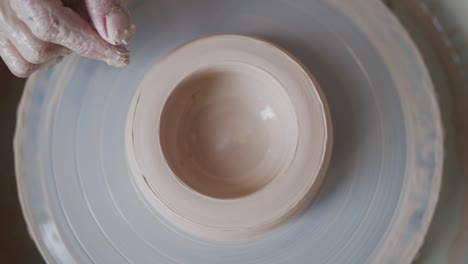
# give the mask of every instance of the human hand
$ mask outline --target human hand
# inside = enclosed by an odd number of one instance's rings
[[[57,63],[66,55],[73,52],[86,57],[107,62],[110,65],[121,67],[129,63],[129,52],[124,46],[134,33],[135,27],[132,23],[122,0],[0,0],[0,55],[12,73],[19,77],[27,77],[39,69],[49,67]]]

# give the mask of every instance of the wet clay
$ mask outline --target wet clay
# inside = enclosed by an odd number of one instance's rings
[[[288,221],[308,204],[318,189],[329,161],[332,140],[330,118],[326,104],[317,84],[305,68],[294,58],[280,49],[264,41],[244,36],[220,35],[196,40],[181,47],[170,54],[151,70],[140,85],[140,92],[135,100],[134,115],[129,124],[132,130],[129,157],[135,161],[134,176],[145,196],[153,207],[171,222],[183,230],[201,237],[216,240],[234,240],[251,238],[272,230]]]
[[[290,163],[297,145],[298,137],[297,119],[291,102],[278,82],[267,73],[255,67],[238,63],[228,63],[198,71],[179,84],[169,98],[162,112],[160,134],[161,146],[166,159],[175,175],[191,188],[207,196],[218,198],[237,198],[251,194],[266,185],[277,176],[283,173]]]

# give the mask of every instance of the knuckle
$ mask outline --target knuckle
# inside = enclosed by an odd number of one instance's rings
[[[55,39],[59,33],[59,23],[58,19],[53,16],[52,15],[47,13],[48,14],[44,14],[38,15],[37,21],[34,24],[34,28],[33,32],[36,36],[42,40],[47,41],[51,41]]]

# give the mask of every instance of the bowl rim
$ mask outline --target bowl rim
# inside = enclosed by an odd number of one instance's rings
[[[256,37],[232,34],[221,34],[206,36],[192,40],[176,48],[161,59],[146,74],[138,88],[129,111],[127,122],[127,158],[131,166],[135,182],[148,203],[168,220],[183,230],[196,236],[214,240],[240,240],[253,238],[273,230],[285,223],[303,210],[310,202],[318,191],[327,170],[330,161],[333,141],[333,133],[330,113],[326,99],[317,81],[304,65],[290,53],[270,42]],[[143,123],[138,118],[138,104],[153,97],[152,105],[158,105],[156,111],[153,116],[159,116],[154,130],[159,129],[159,123],[162,110],[168,98],[178,83],[186,77],[196,71],[220,62],[226,62],[225,58],[221,59],[223,51],[230,53],[236,43],[238,49],[252,56],[261,56],[249,50],[252,46],[263,47],[263,52],[287,64],[288,67],[281,65],[252,65],[252,58],[244,58],[241,62],[264,70],[282,83],[286,94],[291,99],[295,111],[298,116],[297,104],[293,101],[299,96],[293,98],[289,91],[284,88],[285,76],[296,82],[297,90],[304,89],[304,97],[311,96],[305,100],[301,107],[306,109],[309,113],[301,112],[302,118],[297,117],[299,128],[301,120],[309,122],[323,132],[321,139],[321,153],[307,157],[318,164],[313,173],[307,170],[299,172],[308,176],[303,176],[299,189],[292,190],[290,197],[279,199],[277,194],[279,190],[285,190],[288,178],[282,174],[275,178],[263,188],[247,196],[228,200],[222,200],[207,196],[194,191],[178,180],[167,185],[160,176],[148,193],[148,169],[143,167],[150,162],[142,165],[136,153],[134,140],[138,140],[139,131],[135,131],[135,122]],[[163,70],[166,65],[180,58],[174,56],[184,57],[193,49],[208,46],[213,43],[220,44],[216,52],[218,56],[210,61],[203,59],[201,65],[194,64],[184,73],[171,73]],[[163,95],[160,91],[159,96],[148,93],[142,96],[142,87],[145,83],[154,83],[160,81],[162,76],[173,79],[169,85],[162,85],[158,87],[169,87]],[[249,211],[259,211],[257,219],[243,220],[243,224],[239,226],[234,225],[235,215],[247,215]],[[192,208],[198,208],[197,213],[202,208],[210,208],[213,214],[205,217],[201,213],[195,217],[193,210],[190,214],[186,212]],[[283,208],[288,207],[286,211],[267,214],[269,210],[273,210],[279,207],[277,200],[283,200]],[[283,76],[278,76],[271,72],[273,68],[292,70]],[[173,204],[174,196],[182,197],[191,194],[181,200],[191,202],[184,204]],[[170,178],[178,178],[170,168],[160,175],[172,174]],[[299,136],[305,143],[305,136],[309,134],[299,132]],[[159,155],[154,159],[166,161],[164,155]],[[315,113],[316,119],[310,118],[316,108],[320,113]],[[160,149],[159,135],[155,143]],[[307,158],[302,151],[300,152],[302,160]],[[212,49],[204,49],[209,53],[213,52],[213,46]],[[145,131],[152,131],[148,126]],[[192,61],[196,61],[193,57],[189,57]],[[299,81],[303,82],[301,87]],[[145,174],[146,178],[141,177]]]

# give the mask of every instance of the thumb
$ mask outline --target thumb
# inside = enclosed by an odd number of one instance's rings
[[[119,45],[126,44],[135,32],[135,26],[132,22],[125,4],[120,0],[85,0],[86,6],[91,20],[100,36],[109,43],[115,45]]]

